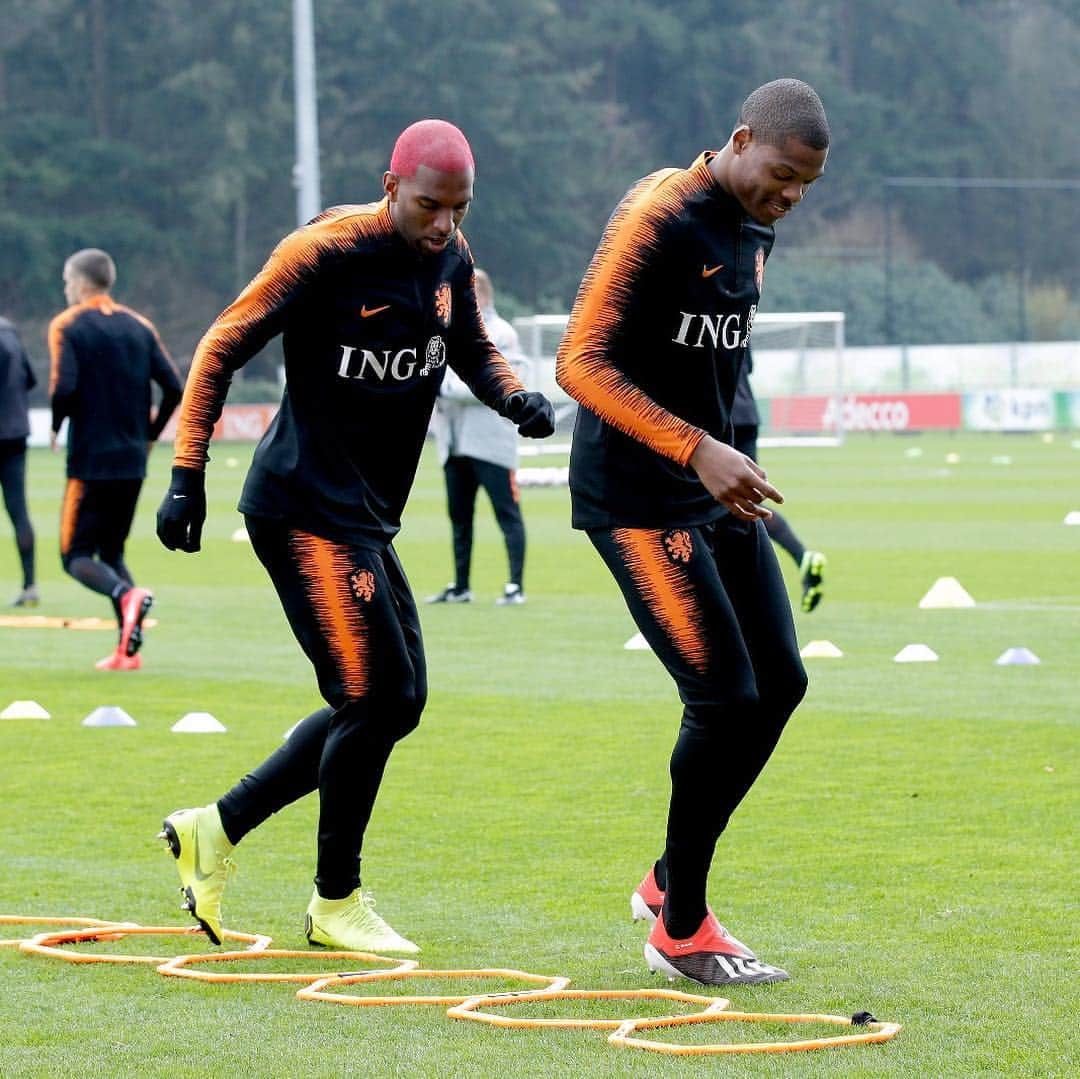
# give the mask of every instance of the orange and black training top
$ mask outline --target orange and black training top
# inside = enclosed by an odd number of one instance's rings
[[[50,387],[53,432],[58,432],[63,419],[69,419],[67,443],[67,476],[83,480],[138,479],[145,476],[149,443],[157,439],[181,399],[181,384],[178,372],[149,319],[113,300],[107,293],[100,293],[64,310],[51,321],[47,334],[51,360]],[[159,386],[162,395],[156,412],[152,413],[152,382]]]
[[[635,183],[613,212],[580,287],[557,359],[557,382],[580,403],[574,432],[570,469],[573,526],[579,528],[686,526],[705,523],[727,512],[706,490],[687,461],[705,434],[730,443],[732,402],[774,236],[773,228],[755,223],[716,181],[708,167],[712,152],[703,154],[687,169],[663,169]]]
[[[212,325],[197,348],[184,394],[176,443],[175,465],[203,470],[212,429],[222,409],[232,374],[277,334],[282,334],[286,384],[279,411],[257,448],[238,508],[243,512],[274,519],[322,537],[343,542],[393,539],[416,471],[429,420],[448,361],[483,402],[499,411],[508,395],[524,388],[484,331],[474,292],[472,255],[460,231],[439,254],[420,256],[395,230],[386,198],[377,203],[332,207],[282,240],[258,275]]]

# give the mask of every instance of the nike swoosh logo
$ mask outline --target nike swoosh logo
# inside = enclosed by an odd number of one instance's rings
[[[202,881],[207,880],[213,874],[205,874],[201,871],[200,864],[199,839],[198,827],[196,823],[194,831],[194,875],[197,881]]]
[[[703,266],[701,276],[706,279],[711,277],[721,270],[723,268],[723,264],[718,264],[715,266],[710,268]]]
[[[172,497],[173,500],[181,500],[187,497],[186,495],[182,494],[173,494]]]
[[[391,305],[387,304],[374,308],[370,309],[363,305],[360,312],[361,318],[368,318],[378,314],[389,309]]]

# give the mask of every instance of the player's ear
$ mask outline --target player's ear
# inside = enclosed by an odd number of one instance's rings
[[[384,191],[388,197],[390,202],[396,202],[399,183],[399,179],[397,175],[388,171],[383,174],[382,184]]]
[[[752,141],[752,132],[748,125],[743,124],[736,128],[731,137],[732,145],[734,151],[736,155],[742,154]]]

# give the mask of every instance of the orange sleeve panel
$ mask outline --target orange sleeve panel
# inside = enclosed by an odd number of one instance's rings
[[[556,380],[567,393],[611,425],[663,455],[685,465],[706,432],[672,414],[637,387],[613,361],[611,345],[613,335],[634,302],[636,280],[657,248],[664,225],[701,181],[696,172],[668,168],[642,179],[623,199],[608,224],[579,289],[564,338],[557,353]]]
[[[343,252],[363,242],[388,233],[392,228],[387,200],[378,203],[331,208],[282,240],[263,268],[229,307],[219,315],[197,346],[183,395],[176,437],[174,464],[202,470],[208,457],[208,446],[213,428],[220,415],[233,374],[282,330],[289,306],[314,279],[321,258],[328,253]]]
[[[70,324],[84,309],[84,305],[78,304],[69,307],[52,319],[47,330],[47,341],[50,358],[50,368],[49,391],[50,397],[54,394],[60,378],[60,367],[64,341],[65,330]]]

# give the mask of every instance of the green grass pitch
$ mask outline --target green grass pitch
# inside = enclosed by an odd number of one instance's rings
[[[353,1008],[297,1002],[289,985],[218,986],[158,977],[150,967],[79,967],[0,948],[0,1076],[673,1075],[1062,1076],[1080,1073],[1075,1030],[1080,589],[1080,529],[1062,526],[1067,511],[1080,508],[1080,454],[1068,437],[853,437],[839,450],[766,449],[762,457],[800,535],[829,554],[825,599],[816,613],[796,616],[800,640],[831,639],[845,658],[809,661],[811,688],[768,767],[720,842],[709,897],[722,922],[793,976],[785,985],[730,990],[736,1009],[851,1014],[865,1008],[906,1028],[892,1044],[781,1057],[675,1059],[607,1047],[602,1033],[505,1031],[445,1019],[442,1008]],[[365,881],[393,926],[422,944],[426,967],[500,966],[571,977],[573,988],[660,986],[641,959],[645,929],[630,922],[628,895],[662,844],[668,759],[680,712],[672,685],[652,655],[621,648],[635,630],[608,575],[583,535],[570,531],[565,490],[526,489],[528,605],[497,609],[506,564],[488,506],[479,506],[472,607],[422,608],[432,691],[423,724],[393,755],[365,846]],[[92,664],[112,647],[107,633],[0,629],[0,704],[32,697],[53,713],[50,721],[0,721],[0,913],[91,916],[181,926],[173,862],[153,838],[165,812],[210,801],[278,744],[284,731],[319,704],[312,677],[250,547],[229,541],[249,447],[217,446],[210,471],[210,515],[200,556],[167,553],[153,539],[153,512],[167,481],[168,451],[157,449],[128,552],[131,568],[158,598],[139,674],[102,674]],[[272,818],[237,849],[240,874],[226,894],[226,925],[273,935],[275,948],[299,948],[314,862],[314,798]],[[419,598],[443,587],[451,572],[440,470],[426,453],[397,547]],[[62,461],[41,450],[29,462],[45,614],[105,615],[105,603],[62,576],[55,551]],[[980,604],[974,609],[921,611],[917,602],[938,576],[956,576]],[[119,704],[138,720],[137,729],[85,730],[79,721],[100,704]],[[170,725],[190,710],[209,710],[229,728],[226,735],[173,735]],[[15,554],[6,520],[0,517],[0,584],[15,594]],[[940,662],[898,666],[891,657],[913,641],[931,645]],[[1042,658],[1039,667],[996,667],[1003,650],[1022,644]],[[732,1036],[712,1026],[672,1035],[686,1040]],[[173,940],[129,945],[173,955]],[[795,597],[795,567],[780,553]]]

